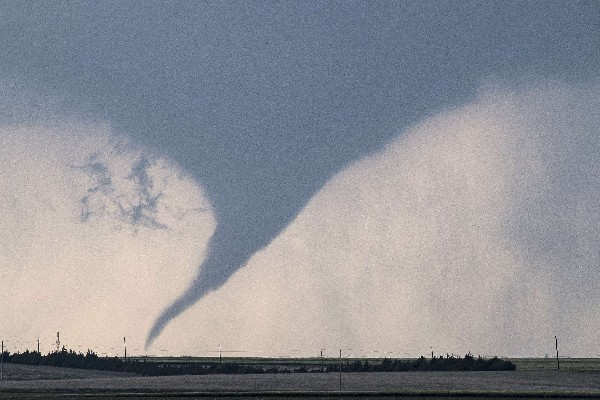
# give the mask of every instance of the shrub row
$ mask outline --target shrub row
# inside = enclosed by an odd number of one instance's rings
[[[247,374],[305,372],[337,372],[341,366],[337,363],[329,363],[318,368],[307,368],[307,366],[279,368],[272,366],[251,365],[227,362],[228,363],[185,363],[129,360],[125,361],[116,357],[100,357],[89,349],[85,355],[64,348],[60,351],[52,352],[44,356],[37,352],[14,353],[4,352],[2,361],[16,364],[39,365],[110,371],[132,372],[146,376],[222,374]],[[490,359],[475,358],[469,354],[463,358],[457,357],[439,357],[431,359],[420,358],[416,360],[401,360],[385,359],[381,362],[373,362],[357,360],[353,362],[348,361],[342,364],[342,372],[381,372],[404,371],[490,371],[515,370],[516,366],[512,362],[499,359],[495,357]]]
[[[364,363],[359,360],[352,362],[348,362],[342,365],[342,371],[349,372],[390,372],[399,371],[403,372],[414,371],[515,371],[516,365],[510,361],[502,360],[496,357],[489,359],[485,359],[481,357],[475,358],[468,353],[464,358],[456,357],[452,356],[444,358],[440,356],[429,359],[422,357],[416,360],[401,360],[385,359],[380,363],[370,363],[367,359]],[[339,370],[339,366],[328,366],[330,372]]]
[[[277,368],[266,368],[259,366],[245,365],[234,363],[175,363],[148,361],[139,361],[135,360],[125,361],[117,357],[100,357],[89,349],[85,355],[64,348],[60,351],[52,352],[45,356],[35,351],[34,352],[14,353],[4,352],[3,361],[8,363],[32,365],[44,365],[60,367],[135,373],[147,376],[182,375],[226,374],[277,373]]]

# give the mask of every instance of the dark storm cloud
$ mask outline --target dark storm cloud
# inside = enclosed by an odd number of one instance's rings
[[[187,291],[160,315],[148,338],[150,344],[168,323],[205,294],[223,285],[255,252],[271,242],[333,174],[354,161],[384,146],[398,131],[442,109],[463,103],[472,97],[482,80],[580,79],[597,73],[600,62],[599,2],[384,2],[74,2],[4,2],[0,7],[3,26],[0,43],[2,78],[26,83],[38,91],[61,95],[65,113],[97,115],[108,120],[120,131],[160,151],[181,165],[200,182],[210,198],[218,224],[198,274]],[[145,206],[152,208],[152,198]]]

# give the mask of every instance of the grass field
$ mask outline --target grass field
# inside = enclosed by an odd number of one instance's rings
[[[417,398],[445,397],[464,398],[600,398],[600,359],[561,359],[561,371],[553,370],[555,359],[513,359],[518,367],[518,371],[486,372],[395,372],[373,373],[342,373],[342,391],[340,391],[340,376],[336,373],[317,373],[178,376],[144,377],[119,373],[68,369],[64,368],[5,364],[0,389],[0,398],[45,398],[49,397],[72,398],[83,396],[90,398],[170,398],[178,397],[195,398],[269,398],[281,400],[300,397],[314,399],[352,398],[367,397],[390,398],[404,397]],[[297,363],[315,361],[291,360]]]
[[[340,359],[334,358],[258,358],[228,357],[223,359],[223,362],[227,362],[250,365],[276,366],[274,365],[294,367],[304,366],[317,368],[321,365],[337,365]],[[555,358],[506,358],[514,363],[519,371],[553,371],[557,369],[557,363]],[[600,358],[560,358],[560,371],[596,371],[600,372]],[[202,363],[219,363],[219,357],[153,357],[149,358],[139,357],[129,359],[153,361],[154,362],[189,363],[199,362]],[[384,358],[368,358],[369,363],[376,364],[382,362]],[[343,358],[342,362],[352,362],[356,358]]]

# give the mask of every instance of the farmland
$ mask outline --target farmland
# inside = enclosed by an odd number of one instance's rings
[[[340,392],[340,375],[336,373],[301,373],[251,374],[145,377],[125,373],[70,369],[44,366],[4,365],[1,398],[13,397],[48,396],[62,394],[108,396],[134,395],[138,397],[155,396],[183,397],[230,396],[289,398],[300,396],[312,398],[322,398],[375,395],[420,397],[437,396],[473,396],[530,397],[542,396],[581,397],[600,396],[600,359],[561,359],[561,371],[553,371],[549,359],[514,359],[518,371],[462,372],[397,372],[341,373],[342,392]],[[192,359],[171,359],[170,361],[194,362]],[[287,361],[292,363],[313,362],[299,359]],[[269,360],[270,364],[276,362],[287,364],[285,360]],[[261,362],[257,358],[254,363]]]

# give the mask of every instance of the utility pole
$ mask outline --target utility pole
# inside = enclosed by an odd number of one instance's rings
[[[0,383],[4,382],[3,381],[3,366],[4,352],[3,339],[1,342],[1,351],[2,353],[0,359]]]
[[[56,348],[57,349],[56,352],[58,353],[60,349],[60,332],[58,331],[57,333]]]
[[[219,348],[219,364],[223,363],[222,362],[222,347],[220,343]]]
[[[127,360],[127,354],[126,341],[126,337],[124,337],[124,358],[126,362]]]
[[[339,355],[339,391],[343,390],[342,389],[342,351],[340,348]]]
[[[321,369],[322,373],[324,371],[323,358],[323,351],[321,348],[320,352],[321,364]]]
[[[557,371],[561,370],[560,369],[559,359],[558,342],[557,336],[555,336],[556,355],[557,365]]]
[[[37,342],[37,351],[39,355],[40,352],[40,342],[39,337],[38,335]]]

